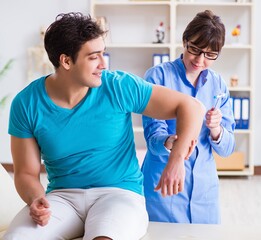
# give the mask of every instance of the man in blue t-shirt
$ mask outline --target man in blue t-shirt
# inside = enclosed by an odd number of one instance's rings
[[[177,118],[177,130],[178,140],[173,143],[174,151],[170,154],[169,161],[160,179],[161,192],[163,196],[175,194],[183,190],[184,180],[184,169],[174,169],[173,161],[183,161],[195,146],[195,141],[200,131],[205,110],[199,102],[193,98],[160,86],[153,85],[134,75],[119,71],[112,72],[105,69],[105,61],[103,55],[105,50],[104,39],[105,32],[88,16],[77,13],[59,14],[46,32],[44,42],[46,51],[55,69],[55,73],[37,79],[20,92],[13,100],[10,113],[9,132],[11,136],[11,146],[15,172],[14,172],[16,188],[21,197],[27,204],[15,218],[3,239],[33,240],[38,239],[70,239],[83,236],[89,240],[134,240],[139,239],[146,233],[148,220],[143,193],[143,178],[136,155],[131,118],[132,112],[160,119]],[[40,182],[40,174],[41,158],[44,162],[49,182],[46,192]]]

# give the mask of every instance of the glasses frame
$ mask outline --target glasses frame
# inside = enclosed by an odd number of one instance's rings
[[[218,58],[219,54],[219,53],[210,52],[206,51],[201,50],[203,49],[198,48],[195,46],[191,46],[188,41],[186,44],[186,48],[189,53],[196,56],[200,56],[203,52],[204,57],[209,60],[216,60]],[[198,50],[198,53],[192,52],[189,50],[189,47],[192,47]],[[210,54],[216,54],[216,57],[214,58],[210,58],[207,56],[205,55],[209,53]]]

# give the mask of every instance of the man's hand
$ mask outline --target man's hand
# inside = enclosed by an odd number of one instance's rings
[[[49,209],[49,204],[48,200],[44,197],[40,197],[36,199],[35,199],[30,206],[30,215],[35,222],[41,226],[43,226],[47,225],[51,215],[51,213]]]
[[[184,187],[185,172],[184,159],[175,159],[172,163],[168,162],[161,176],[160,180],[158,184],[154,190],[157,191],[161,189],[161,193],[163,197],[167,196],[168,195],[170,196],[174,194],[178,194],[179,192],[183,191]],[[170,153],[170,158],[175,158],[173,152]]]
[[[163,197],[167,196],[168,195],[170,196],[174,194],[178,194],[179,192],[183,191],[184,187],[185,173],[184,159],[176,156],[174,152],[171,152],[169,158],[170,159],[171,158],[175,159],[171,164],[169,160],[164,170],[161,176],[160,180],[158,184],[155,188],[154,190],[157,191],[161,189],[161,193]],[[172,150],[173,144],[174,142],[178,140],[178,136],[176,135],[171,135],[166,141],[164,145],[167,149]],[[186,156],[185,158],[187,161],[193,152],[197,143],[197,140],[192,140]]]
[[[176,135],[172,135],[168,137],[164,144],[164,145],[167,149],[172,150],[173,144],[177,139],[178,141],[178,136]],[[193,152],[197,143],[197,140],[192,140],[191,142],[191,146],[189,147],[187,156],[185,158],[187,161],[189,158]]]

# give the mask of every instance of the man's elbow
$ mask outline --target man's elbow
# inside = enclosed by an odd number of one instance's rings
[[[206,108],[205,107],[202,103],[203,102],[201,102],[195,98],[192,98],[193,104],[193,109],[195,112],[197,114],[203,118],[206,112]]]

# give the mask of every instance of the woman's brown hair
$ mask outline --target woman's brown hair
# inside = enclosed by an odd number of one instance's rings
[[[213,51],[220,52],[225,42],[225,27],[220,17],[215,15],[211,10],[206,10],[203,12],[199,12],[194,18],[187,26],[183,34],[183,43],[190,41],[196,46],[203,49],[208,47]]]

